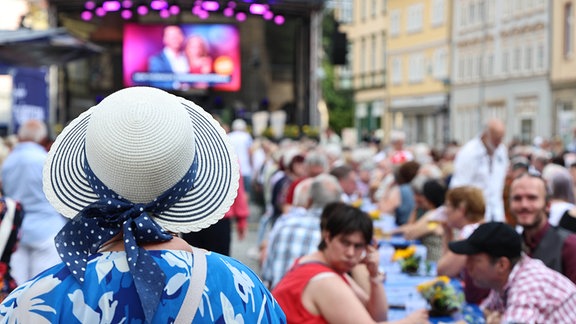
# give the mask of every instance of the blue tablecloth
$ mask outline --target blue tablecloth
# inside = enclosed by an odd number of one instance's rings
[[[408,301],[413,301],[421,298],[416,288],[418,284],[434,279],[436,276],[414,276],[399,272],[397,267],[388,265],[387,269],[387,279],[384,285],[386,292],[390,308],[388,314],[389,321],[401,319],[407,316],[407,311],[405,307]],[[463,320],[471,324],[480,324],[484,323],[482,312],[477,305],[469,304],[465,304],[461,310],[451,316],[437,317],[431,317],[430,320],[433,323],[452,323],[459,320]],[[462,288],[457,281],[451,282],[458,289]]]

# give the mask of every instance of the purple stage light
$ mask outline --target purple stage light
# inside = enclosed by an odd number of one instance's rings
[[[281,25],[285,22],[285,18],[281,15],[276,15],[278,16],[274,17],[274,21],[277,25]]]
[[[101,7],[97,7],[99,8],[96,8],[95,12],[97,16],[101,17],[106,15],[106,10]]]
[[[254,3],[249,6],[250,13],[251,13],[255,15],[261,15],[267,11],[268,10],[268,6],[264,4],[259,4]]]
[[[130,8],[134,5],[133,4],[131,0],[125,0],[122,2],[122,6],[125,8]]]
[[[160,10],[159,14],[161,18],[168,18],[170,17],[170,13],[167,9],[164,9]]]
[[[204,10],[201,10],[198,15],[199,18],[205,20],[203,19],[208,19],[209,17],[209,12]]]
[[[89,10],[93,10],[96,6],[94,1],[87,1],[85,4],[85,9]]]
[[[85,21],[88,21],[92,19],[93,17],[93,16],[92,12],[88,11],[83,11],[81,14],[81,19]]]
[[[131,11],[129,10],[122,10],[121,15],[122,18],[127,20],[133,17],[131,16],[133,15]]]
[[[140,5],[137,9],[137,13],[142,16],[146,15],[147,13],[148,15],[148,7],[144,5]]]
[[[227,17],[232,17],[234,15],[234,11],[233,9],[228,7],[223,10],[223,15]]]
[[[219,4],[217,1],[203,1],[202,4],[202,8],[207,11],[215,11],[219,10],[220,5]]]
[[[245,21],[246,19],[246,14],[243,12],[238,12],[236,15],[236,20],[240,21],[241,22]]]
[[[234,8],[236,7],[236,3],[232,1],[228,2],[228,7],[230,8]]]
[[[113,12],[117,11],[121,9],[121,5],[119,1],[106,1],[102,3],[102,8],[108,12]]]
[[[181,11],[179,6],[175,5],[171,5],[173,6],[170,6],[169,11],[171,15],[178,15],[180,12]]]
[[[153,0],[150,4],[150,8],[154,10],[160,10],[164,9],[168,7],[168,3],[166,1],[162,0]]]
[[[267,11],[263,14],[263,18],[266,20],[271,20],[274,16],[273,12],[269,11]]]

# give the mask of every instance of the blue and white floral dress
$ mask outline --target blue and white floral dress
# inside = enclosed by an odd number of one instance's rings
[[[0,323],[80,323],[84,324],[103,323],[145,323],[145,318],[127,262],[125,252],[105,252],[92,255],[87,264],[84,283],[80,284],[72,275],[63,263],[52,267],[13,291],[0,306]],[[193,323],[285,323],[286,319],[280,307],[252,270],[235,259],[215,253],[207,252],[206,257],[207,275],[201,301],[195,315]],[[183,303],[189,285],[193,267],[193,254],[185,251],[169,250],[151,250],[150,254],[166,275],[166,285],[161,299],[153,319],[153,323],[173,323],[179,312],[189,311]]]

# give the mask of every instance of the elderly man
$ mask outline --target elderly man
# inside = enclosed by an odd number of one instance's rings
[[[41,120],[30,120],[21,125],[18,131],[18,138],[19,142],[3,163],[2,170],[2,182],[5,195],[21,202],[24,210],[24,218],[21,229],[21,236],[19,244],[11,259],[12,275],[18,284],[22,284],[46,269],[60,262],[60,258],[54,244],[54,237],[66,223],[66,219],[59,214],[49,203],[42,188],[42,172],[47,155],[46,149],[41,145],[49,137],[46,125]]]
[[[491,119],[487,123],[481,135],[472,139],[463,146],[456,155],[454,162],[454,169],[452,177],[450,181],[450,188],[468,185],[474,186],[480,188],[483,192],[486,203],[485,221],[505,221],[503,197],[503,192],[509,161],[506,146],[502,143],[505,133],[505,127],[502,121],[495,119]]]
[[[336,178],[327,174],[321,174],[312,179],[309,190],[309,199],[299,199],[296,195],[296,202],[305,204],[300,207],[293,207],[289,212],[278,219],[270,233],[267,247],[266,256],[262,269],[262,278],[270,287],[274,287],[289,269],[297,258],[303,256],[316,250],[321,240],[320,223],[320,216],[324,207],[330,203],[339,201],[342,190]],[[307,179],[296,188],[297,193],[302,185],[307,185]]]
[[[522,240],[519,234],[507,224],[498,222],[489,222],[479,226],[468,239],[449,243],[449,248],[453,253],[468,255],[466,267],[475,284],[480,287],[492,289],[489,295],[480,306],[485,310],[488,324],[495,323],[576,323],[576,287],[569,279],[545,266],[540,260],[533,259],[522,253]]]
[[[563,274],[571,280],[576,283],[576,235],[568,231],[550,226],[548,212],[550,204],[545,181],[541,177],[525,173],[512,182],[510,190],[510,211],[519,226],[523,228],[522,236],[526,251],[531,257],[542,260],[547,266]]]

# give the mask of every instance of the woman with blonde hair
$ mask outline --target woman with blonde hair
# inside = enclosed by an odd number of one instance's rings
[[[484,220],[485,208],[485,203],[482,190],[476,187],[470,186],[461,186],[449,190],[446,194],[444,206],[444,251],[442,256],[438,262],[438,275],[445,275],[451,277],[461,277],[466,282],[464,291],[467,302],[478,303],[488,295],[488,290],[478,288],[473,283],[465,269],[467,259],[466,255],[455,254],[448,249],[448,243],[454,240],[462,240],[468,238]]]

